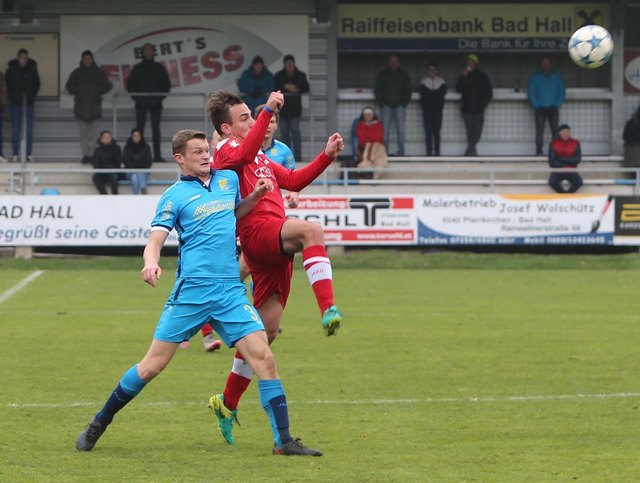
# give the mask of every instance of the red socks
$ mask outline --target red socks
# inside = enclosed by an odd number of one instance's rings
[[[304,249],[302,253],[303,257],[303,265],[315,295],[321,314],[328,308],[334,305],[331,263],[324,246],[320,245],[316,245]]]
[[[237,351],[234,357],[233,367],[228,377],[224,391],[224,403],[227,408],[231,410],[237,409],[240,400],[250,383],[253,376],[253,371],[247,362],[243,359],[241,354]]]

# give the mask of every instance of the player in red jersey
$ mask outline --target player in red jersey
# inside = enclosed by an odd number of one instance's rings
[[[222,139],[216,146],[214,153],[214,168],[219,169],[234,169],[238,174],[242,197],[251,192],[257,181],[262,178],[272,179],[274,190],[267,194],[250,214],[237,221],[237,231],[254,286],[254,303],[264,323],[270,343],[275,339],[290,290],[294,253],[302,252],[304,266],[322,315],[322,326],[327,336],[334,335],[341,324],[342,316],[334,303],[331,265],[324,244],[324,232],[318,223],[286,218],[281,189],[298,192],[307,186],[325,170],[344,148],[344,141],[338,132],[329,137],[324,151],[305,167],[291,170],[269,160],[260,149],[273,113],[284,105],[284,96],[279,92],[272,92],[265,107],[255,121],[249,108],[237,94],[225,91],[217,91],[209,98],[206,109],[216,130]],[[210,398],[210,406],[216,413],[222,435],[229,444],[233,444],[232,423],[236,421],[237,405],[254,374],[237,351],[232,368],[223,394]]]

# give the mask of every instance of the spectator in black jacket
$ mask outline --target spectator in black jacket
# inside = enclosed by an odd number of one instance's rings
[[[466,130],[467,140],[467,147],[465,152],[465,156],[477,156],[476,146],[481,137],[484,121],[484,112],[489,103],[492,99],[492,86],[489,79],[486,74],[479,69],[478,64],[478,58],[474,53],[467,56],[467,63],[465,68],[459,77],[456,84],[456,91],[461,94],[461,110]]]
[[[82,53],[79,67],[73,70],[66,83],[66,90],[74,96],[74,115],[79,124],[82,159],[82,164],[89,163],[95,147],[95,142],[99,129],[99,121],[102,116],[102,96],[112,89],[112,85],[105,72],[96,65],[91,50],[86,50]]]
[[[0,69],[0,162],[7,162],[3,155],[3,138],[2,129],[4,113],[4,109],[6,102],[6,86],[5,81],[4,74]]]
[[[294,159],[301,160],[301,137],[299,125],[300,119],[302,112],[302,102],[301,95],[305,93],[309,92],[309,84],[307,80],[306,74],[298,69],[295,64],[295,59],[293,55],[289,54],[284,56],[284,68],[275,74],[275,91],[281,90],[285,97],[285,103],[279,114],[280,118],[279,127],[280,137],[283,143],[292,148],[294,155]]]
[[[433,62],[428,64],[426,77],[422,81],[419,88],[425,134],[427,156],[440,156],[440,132],[442,124],[442,117],[447,86],[444,80],[439,74],[437,65]]]
[[[122,155],[120,147],[112,137],[110,131],[106,130],[100,133],[100,137],[92,158],[93,167],[98,170],[117,169],[121,168]],[[104,195],[108,194],[106,186],[110,186],[112,194],[118,195],[118,174],[107,172],[96,172],[92,177],[93,182],[100,194]]]
[[[640,168],[640,107],[633,114],[630,119],[626,122],[623,133],[624,149],[624,155],[623,166],[629,168]],[[631,172],[625,174],[631,179],[636,177],[635,173]]]
[[[171,83],[167,72],[163,65],[154,60],[155,55],[153,46],[147,42],[142,48],[143,60],[134,66],[128,79],[127,89],[130,94],[140,93],[168,93],[171,89]],[[155,161],[164,161],[161,157],[161,146],[160,123],[162,107],[162,100],[167,96],[141,96],[131,95],[135,102],[136,116],[136,125],[144,133],[147,111],[151,114],[153,154]]]
[[[5,76],[8,96],[11,104],[12,130],[12,148],[13,154],[12,161],[17,162],[20,149],[20,137],[23,118],[23,99],[26,99],[26,144],[28,161],[33,161],[32,151],[33,137],[34,102],[41,85],[36,62],[30,58],[27,49],[22,48],[18,50],[17,58],[9,61]]]
[[[132,129],[130,138],[128,139],[123,152],[123,163],[125,168],[130,169],[143,169],[150,168],[153,162],[150,147],[143,138],[142,133],[138,128]],[[137,172],[128,174],[133,194],[147,194],[147,183],[148,173]]]

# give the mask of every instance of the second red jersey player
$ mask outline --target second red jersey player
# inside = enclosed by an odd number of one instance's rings
[[[329,137],[324,151],[305,167],[291,170],[271,161],[260,149],[273,112],[283,106],[284,98],[280,92],[272,93],[263,110],[255,120],[243,100],[234,93],[219,90],[209,98],[207,109],[216,130],[221,137],[214,150],[214,169],[234,169],[238,174],[242,197],[250,193],[259,179],[270,179],[274,187],[249,214],[238,221],[237,228],[244,256],[252,276],[254,287],[254,303],[264,323],[270,343],[275,339],[285,305],[289,295],[294,253],[302,252],[303,264],[315,295],[322,317],[322,326],[326,335],[334,335],[341,324],[342,316],[334,303],[331,264],[326,252],[322,227],[317,223],[286,217],[280,188],[292,191],[301,191],[320,175],[338,155],[344,146],[343,138],[336,132]],[[223,395],[218,396],[229,410],[235,411],[240,397],[248,385],[252,374],[238,352]],[[234,417],[226,418],[218,414],[220,428],[227,442],[232,442],[231,425]]]

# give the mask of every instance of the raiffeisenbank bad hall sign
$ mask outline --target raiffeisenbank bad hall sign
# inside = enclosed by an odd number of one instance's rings
[[[605,4],[538,4],[534,3],[514,4],[389,4],[338,4],[338,46],[340,50],[416,49],[463,50],[565,50],[568,38],[576,29],[584,25],[595,24],[609,26],[609,6]]]

